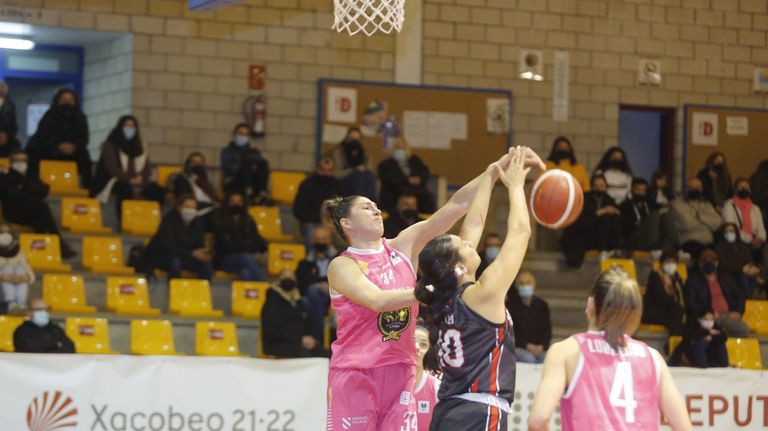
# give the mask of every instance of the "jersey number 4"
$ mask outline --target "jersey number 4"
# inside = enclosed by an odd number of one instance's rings
[[[455,329],[450,329],[445,331],[438,343],[439,345],[441,362],[444,367],[447,365],[457,369],[464,364],[464,357],[463,346],[461,340],[461,333]]]
[[[634,398],[633,379],[631,364],[628,362],[618,362],[610,392],[609,401],[612,406],[619,408],[624,408],[625,412],[625,423],[635,423],[635,410],[637,407],[637,403]]]

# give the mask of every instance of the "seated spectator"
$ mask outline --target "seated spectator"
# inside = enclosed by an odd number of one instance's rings
[[[205,158],[203,154],[199,152],[191,152],[185,161],[182,172],[174,176],[172,186],[175,200],[182,196],[191,195],[196,199],[201,214],[208,214],[214,207],[218,205],[220,199],[215,188],[209,180],[205,164]],[[210,225],[210,220],[207,220],[205,224]]]
[[[148,264],[153,268],[159,268],[168,272],[168,280],[181,277],[182,270],[192,271],[197,274],[197,278],[211,280],[213,275],[212,256],[205,248],[205,222],[198,217],[197,202],[193,195],[185,195],[177,199],[175,208],[164,215],[156,233],[151,239],[146,249],[145,258]]]
[[[683,251],[689,253],[694,261],[698,259],[698,255],[703,248],[709,246],[713,243],[713,234],[721,225],[721,217],[709,201],[704,199],[701,181],[697,178],[688,178],[687,191],[685,198],[672,201],[670,215],[674,228],[677,233],[677,241]]]
[[[675,196],[666,172],[662,170],[657,170],[653,172],[651,179],[651,183],[648,188],[647,198],[650,210],[663,213],[668,211],[671,203],[675,198]]]
[[[16,113],[16,108],[14,102],[8,98],[9,87],[4,80],[0,80],[0,128],[5,134],[5,138],[7,142],[18,144],[20,145],[17,138],[18,128]],[[11,151],[14,151],[20,149],[20,147],[9,151],[4,154],[2,149],[3,144],[0,144],[0,157],[8,157]]]
[[[713,152],[707,159],[705,163],[705,167],[698,172],[697,177],[701,182],[702,186],[703,197],[708,201],[720,212],[726,200],[733,195],[732,182],[731,176],[728,170],[724,154],[720,152]]]
[[[745,295],[737,283],[729,273],[719,270],[717,253],[712,249],[707,247],[700,254],[697,265],[692,265],[688,278],[685,284],[685,301],[687,320],[695,320],[698,316],[702,316],[704,311],[710,309],[714,310],[716,322],[725,332],[728,336],[739,337],[746,337],[750,334],[748,328],[741,318],[745,307]]]
[[[719,235],[714,248],[717,255],[720,270],[727,273],[733,277],[742,289],[746,299],[750,299],[758,284],[757,278],[762,270],[754,263],[749,247],[746,243],[742,242],[739,236],[739,230],[736,224],[728,222],[724,224]]]
[[[27,353],[75,353],[75,348],[74,344],[67,336],[64,330],[58,325],[50,321],[49,306],[42,298],[36,298],[31,301],[31,306],[29,314],[29,319],[22,323],[15,331],[13,335],[14,349],[16,352]]]
[[[122,201],[126,199],[142,199],[158,201],[162,206],[165,200],[165,190],[156,183],[150,181],[151,169],[147,148],[142,140],[137,119],[131,115],[125,115],[120,118],[109,134],[103,145],[90,195],[98,197],[102,202],[107,202],[110,195],[115,195],[118,221],[121,217]]]
[[[267,293],[261,316],[261,323],[263,327],[262,347],[265,354],[281,358],[287,358],[308,357],[318,345],[318,341],[310,334],[309,325],[297,285],[295,275],[289,270],[284,270],[279,277],[270,287]]]
[[[399,196],[394,212],[388,214],[387,218],[384,222],[384,234],[386,238],[394,238],[403,230],[418,222],[426,220],[419,215],[417,198],[414,194],[406,192]]]
[[[391,213],[395,211],[399,196],[405,193],[410,193],[416,195],[418,202],[418,212],[432,214],[436,210],[434,197],[427,187],[430,176],[430,170],[419,157],[411,152],[407,142],[403,139],[393,139],[391,156],[379,163],[377,171],[381,186],[379,197],[379,203],[384,211]]]
[[[304,180],[299,186],[293,205],[292,211],[294,216],[298,221],[305,247],[309,253],[311,246],[311,236],[312,232],[321,222],[320,212],[323,201],[339,194],[338,183],[334,175],[335,167],[334,160],[330,157],[326,156],[321,158],[317,163],[315,173]]]
[[[739,229],[738,231],[741,241],[747,244],[754,256],[755,260],[761,260],[761,255],[763,246],[766,240],[766,230],[764,225],[762,212],[758,206],[754,204],[751,198],[751,186],[749,181],[745,178],[738,178],[735,182],[735,195],[724,202],[722,210],[722,219],[724,223],[728,222],[736,224]]]
[[[259,205],[267,201],[268,195],[269,166],[268,161],[264,159],[260,150],[251,145],[252,130],[246,123],[239,123],[234,127],[231,140],[220,152],[221,171],[223,176],[223,188],[226,193],[236,191],[244,195],[249,205]]]
[[[607,186],[607,193],[617,205],[621,205],[630,193],[633,176],[624,150],[619,147],[610,147],[604,154],[593,174],[602,174],[605,178]]]
[[[486,268],[495,260],[498,255],[503,242],[502,238],[497,233],[491,232],[486,235],[482,248],[479,251],[481,261],[476,272],[476,280],[480,277]]]
[[[326,226],[318,226],[311,233],[311,247],[306,257],[298,265],[296,272],[297,284],[302,297],[312,334],[319,343],[323,340],[324,318],[327,314],[330,301],[327,273],[328,266],[337,253],[336,249],[332,244],[332,233]]]
[[[660,250],[659,238],[660,224],[660,216],[658,212],[651,211],[647,199],[647,189],[648,185],[647,181],[641,178],[634,178],[632,182],[631,196],[621,204],[620,209],[622,219],[623,231],[625,246],[630,250],[642,250],[646,251],[651,250],[655,251]]]
[[[0,125],[0,157],[9,157],[13,153],[21,150],[21,145],[19,141],[15,138],[10,138],[10,133],[6,130],[1,127],[4,127]]]
[[[250,216],[244,203],[244,196],[238,192],[232,192],[225,197],[222,207],[216,212],[214,219],[214,263],[216,269],[231,273],[238,273],[238,280],[253,281],[266,281],[266,271],[256,262],[255,255],[267,252],[267,242],[260,236],[255,222]]]
[[[577,162],[572,145],[569,139],[563,136],[558,136],[554,141],[549,155],[545,163],[548,169],[557,168],[569,172],[580,185],[585,193],[590,191],[590,184],[586,169],[584,165]]]
[[[40,161],[44,159],[75,161],[84,187],[88,188],[90,184],[92,164],[88,148],[89,136],[89,130],[87,118],[81,110],[81,105],[75,92],[66,88],[58,91],[53,98],[51,105],[38,124],[37,130],[27,144],[26,149],[30,157],[30,170],[36,178],[38,174]]]
[[[344,139],[337,146],[332,149],[328,155],[334,159],[336,170],[336,177],[339,181],[340,194],[343,196],[352,195],[357,195],[366,197],[372,200],[376,199],[376,178],[368,167],[369,159],[367,154],[362,144],[363,135],[358,127],[350,127]]]
[[[684,333],[682,340],[671,356],[669,365],[678,366],[686,362],[691,366],[701,368],[728,367],[729,363],[726,345],[727,338],[717,323],[712,309],[704,309],[693,319],[689,320],[685,326]]]
[[[539,297],[534,295],[536,284],[534,276],[530,272],[524,271],[519,274],[515,283],[515,288],[508,291],[506,306],[514,323],[515,347],[515,355],[518,362],[533,363],[543,363],[551,340],[552,330],[549,307],[546,301]]]
[[[14,152],[10,158],[10,168],[7,173],[0,173],[0,202],[2,203],[3,217],[12,223],[31,227],[37,233],[58,235],[61,240],[61,257],[68,260],[78,254],[61,238],[57,223],[45,198],[48,194],[49,186],[43,183],[29,171],[28,156],[23,152]]]
[[[601,251],[601,259],[606,259],[616,254],[623,246],[622,235],[621,214],[617,204],[607,193],[607,184],[604,177],[598,174],[592,177],[591,191],[584,194],[584,204],[582,212],[578,219],[564,230],[560,242],[568,265],[575,268],[581,267],[587,250],[594,249]]]
[[[760,161],[755,173],[750,178],[750,182],[752,193],[752,200],[761,210],[763,217],[763,224],[768,226],[768,159]]]
[[[642,323],[661,325],[667,328],[670,335],[681,335],[685,318],[684,295],[684,282],[678,271],[678,260],[676,251],[669,249],[662,253],[660,261],[660,268],[649,273],[646,290],[643,296],[643,306]]]
[[[20,312],[26,313],[27,305],[28,288],[35,280],[35,275],[27,261],[25,254],[20,249],[19,243],[13,234],[12,228],[10,224],[6,222],[0,222],[0,283],[4,297],[4,300],[7,304],[9,314],[16,314]]]

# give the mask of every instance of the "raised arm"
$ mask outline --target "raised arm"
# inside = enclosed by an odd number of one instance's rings
[[[480,177],[480,182],[475,193],[474,197],[471,202],[466,216],[462,225],[459,235],[462,239],[471,243],[472,247],[476,249],[481,238],[487,216],[488,208],[491,194],[497,175],[493,175],[493,171],[501,168],[495,163],[488,167],[484,175]]]
[[[328,268],[328,279],[330,288],[354,302],[375,312],[380,312],[396,310],[410,305],[416,302],[413,288],[402,290],[390,290],[384,291],[380,289],[365,276],[355,261],[348,257],[341,256],[333,259]]]

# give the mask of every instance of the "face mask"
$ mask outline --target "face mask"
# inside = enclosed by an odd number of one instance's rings
[[[6,247],[12,243],[13,239],[13,237],[10,233],[4,232],[5,233],[0,233],[0,247]]]
[[[123,128],[123,134],[126,140],[132,140],[136,135],[136,128],[127,126]]]
[[[722,173],[725,169],[724,165],[722,164],[717,164],[713,165],[713,170],[718,173]]]
[[[248,144],[250,140],[248,136],[242,135],[237,135],[235,138],[235,144],[240,147],[244,147]]]
[[[737,196],[742,199],[746,199],[750,197],[751,195],[750,191],[746,189],[739,189],[736,193]]]
[[[534,290],[534,286],[532,285],[520,285],[518,288],[518,292],[522,299],[523,298],[529,298],[533,296]]]
[[[736,240],[736,233],[732,232],[726,232],[724,235],[725,240],[729,243],[734,243]]]
[[[418,212],[415,210],[409,209],[403,211],[402,214],[405,219],[413,220],[418,218]]]
[[[199,177],[206,177],[207,173],[204,166],[198,165],[194,165],[190,167],[190,172]]]
[[[394,159],[399,162],[403,162],[406,160],[407,156],[406,151],[403,149],[395,149],[392,154],[393,159]]]
[[[36,326],[40,327],[44,327],[48,325],[50,321],[49,314],[46,310],[36,310],[32,312],[31,320]]]
[[[709,330],[713,329],[714,325],[714,320],[705,319],[700,319],[699,321],[701,328],[705,330]]]
[[[296,287],[296,283],[294,280],[290,279],[285,279],[280,281],[280,285],[281,289],[285,291],[289,291],[295,288]]]
[[[556,150],[553,154],[553,158],[558,161],[566,159],[569,159],[571,155],[571,151],[560,150]]]
[[[329,247],[329,245],[324,243],[316,243],[314,244],[313,245],[313,249],[318,253],[324,253],[328,251]]]
[[[619,169],[623,167],[623,161],[621,160],[610,160],[609,165],[611,168],[615,169]]]
[[[677,271],[678,265],[675,263],[665,263],[663,266],[663,270],[666,274],[670,276],[674,275]]]
[[[633,195],[633,200],[637,202],[642,202],[646,200],[646,196],[645,195],[637,194],[638,195]]]
[[[712,261],[704,261],[701,265],[702,272],[706,275],[710,275],[716,272],[717,268],[717,265]]]
[[[197,214],[197,209],[191,208],[182,208],[180,211],[181,217],[184,222],[188,224],[189,223],[193,221]]]
[[[24,175],[26,174],[28,166],[28,163],[25,161],[16,161],[11,164],[11,168],[21,174]]]
[[[500,251],[500,247],[496,246],[488,246],[485,251],[485,255],[488,260],[492,261],[496,259]]]
[[[231,205],[229,208],[229,212],[234,215],[240,214],[243,212],[243,208],[245,208],[241,205]]]
[[[702,193],[700,190],[694,189],[695,190],[691,190],[688,192],[688,196],[689,200],[696,200],[701,199],[702,195]]]
[[[606,192],[604,191],[598,190],[594,190],[593,193],[594,196],[598,198],[603,198],[606,196]]]

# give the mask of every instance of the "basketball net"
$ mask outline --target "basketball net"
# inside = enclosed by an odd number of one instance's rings
[[[404,19],[404,8],[405,0],[334,0],[334,22],[332,28],[339,32],[348,32],[351,36],[363,31],[368,37],[378,32],[389,34],[394,30],[400,32]]]

